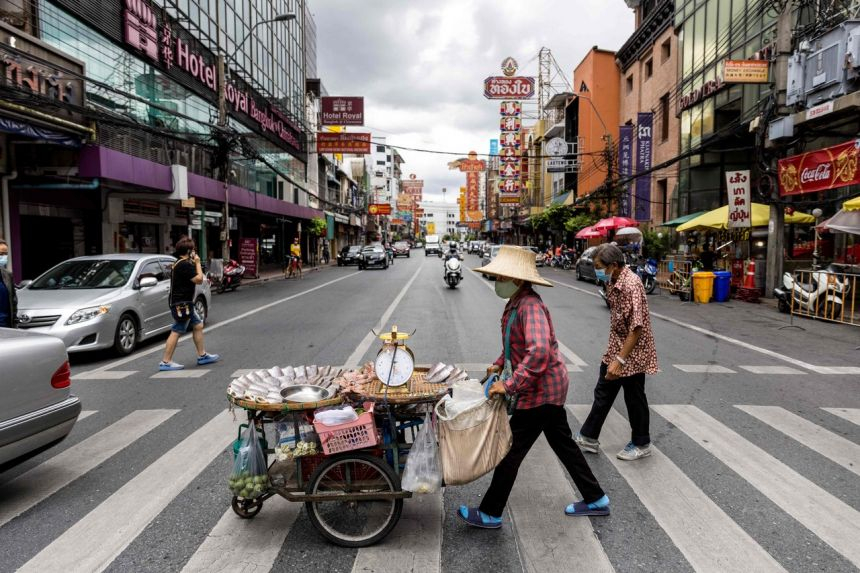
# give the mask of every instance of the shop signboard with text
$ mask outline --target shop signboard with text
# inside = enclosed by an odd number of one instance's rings
[[[346,97],[324,96],[321,99],[321,124],[326,126],[330,125],[343,126],[364,126],[364,97]]]
[[[391,205],[387,203],[375,203],[368,206],[368,213],[371,215],[388,215],[392,213]]]
[[[317,132],[317,153],[323,154],[327,153],[370,154],[371,138],[371,133],[345,133]]]
[[[724,63],[723,80],[726,83],[738,83],[765,84],[769,82],[769,61],[765,60],[726,60]]]
[[[737,170],[735,171],[727,171],[725,174],[727,187],[728,201],[728,228],[751,228],[752,203],[750,191],[750,170]]]
[[[778,163],[779,188],[781,196],[818,192],[834,188],[860,184],[860,170],[858,170],[858,154],[860,154],[860,138],[842,144],[782,159]]]
[[[640,112],[637,116],[637,146],[635,158],[637,176],[641,174],[635,181],[635,220],[640,221],[649,221],[651,216],[651,174],[646,172],[650,171],[652,162],[653,128],[653,112]]]
[[[239,263],[246,268],[245,273],[250,276],[257,277],[258,275],[258,239],[254,238],[241,238],[239,246]]]
[[[629,125],[624,125],[619,128],[618,162],[619,168],[619,175],[621,179],[627,179],[633,174],[633,133],[634,127]],[[631,191],[631,187],[629,182],[623,186],[618,212],[619,216],[626,217],[630,217]]]

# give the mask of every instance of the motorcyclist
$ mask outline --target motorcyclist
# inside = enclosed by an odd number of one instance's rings
[[[449,248],[448,252],[444,255],[444,262],[453,257],[459,258],[458,245],[455,241],[449,241]]]

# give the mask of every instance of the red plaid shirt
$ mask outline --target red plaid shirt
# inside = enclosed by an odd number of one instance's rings
[[[511,329],[510,348],[513,377],[505,383],[505,388],[509,395],[517,394],[516,409],[529,409],[548,404],[563,406],[568,392],[569,380],[566,367],[559,356],[557,341],[549,312],[539,295],[530,286],[519,291],[506,305],[501,322],[502,336],[502,354],[495,362],[496,366],[504,367],[504,339],[507,322],[511,313],[516,308],[517,314]]]

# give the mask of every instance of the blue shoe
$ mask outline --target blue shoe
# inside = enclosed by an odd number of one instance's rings
[[[159,371],[173,371],[184,370],[184,365],[173,362],[165,362],[163,361],[159,363]]]
[[[565,514],[569,516],[606,516],[610,514],[609,497],[605,495],[594,502],[588,503],[581,501],[568,505],[565,509]]]
[[[469,508],[466,506],[460,506],[457,512],[458,516],[469,525],[473,527],[488,529],[499,529],[502,525],[502,521],[501,517],[493,517],[485,514],[477,508]]]
[[[205,353],[197,358],[197,364],[198,366],[210,364],[220,361],[220,355],[214,354]]]

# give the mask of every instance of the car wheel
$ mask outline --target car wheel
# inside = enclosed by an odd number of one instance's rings
[[[204,297],[200,296],[195,300],[194,308],[196,312],[205,324],[208,317],[208,308]]]
[[[412,256],[409,254],[406,255],[408,259],[409,258]]]
[[[117,325],[115,336],[114,348],[117,353],[124,356],[132,353],[137,345],[138,331],[136,320],[131,314],[126,313],[121,316]]]

